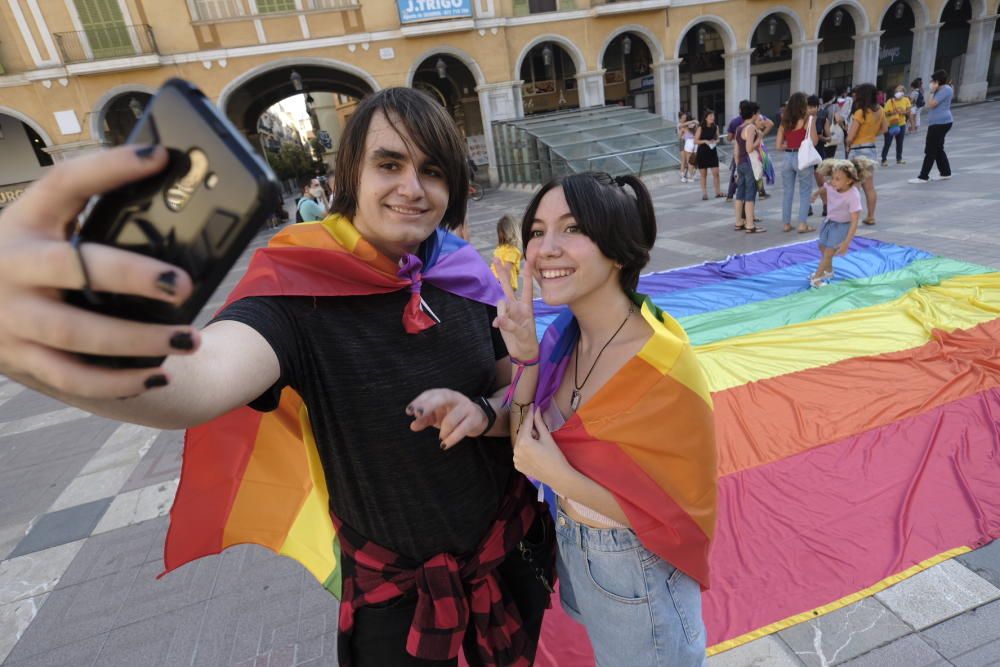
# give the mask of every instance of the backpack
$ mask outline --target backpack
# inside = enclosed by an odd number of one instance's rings
[[[296,208],[295,223],[300,223],[305,222],[301,214],[301,204],[306,198],[301,196],[296,202]]]
[[[923,92],[918,90],[916,102],[917,109],[925,107],[925,100]]]

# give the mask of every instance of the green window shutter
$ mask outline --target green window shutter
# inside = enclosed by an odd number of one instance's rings
[[[295,11],[296,9],[294,0],[257,0],[257,9],[259,14],[291,11]]]
[[[577,7],[576,0],[558,0],[559,11],[564,11],[575,10]]]
[[[135,48],[131,40],[117,0],[74,0],[75,6],[92,52],[95,58],[102,58],[135,55]]]
[[[529,4],[528,0],[513,0],[513,12],[514,16],[527,16],[530,12]]]

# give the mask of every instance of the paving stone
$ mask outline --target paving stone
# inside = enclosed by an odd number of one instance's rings
[[[89,536],[110,504],[112,498],[108,497],[103,499],[47,514],[38,520],[27,535],[10,554],[11,559],[22,555],[83,539]]]
[[[3,667],[47,667],[90,666],[94,665],[101,648],[106,640],[106,635],[101,635],[88,638],[70,645],[62,646],[41,652],[23,660],[6,662]]]
[[[82,540],[0,562],[0,605],[6,604],[50,592],[55,586],[83,545]]]
[[[1000,587],[1000,540],[996,540],[975,550],[955,558],[974,572],[988,581],[995,586]]]
[[[859,602],[830,613],[781,631],[779,635],[802,662],[811,667],[833,665],[860,655],[910,633],[911,629],[874,598],[867,598]]]
[[[177,479],[147,487],[119,494],[114,499],[99,523],[95,528],[94,534],[98,534],[139,523],[167,515],[171,509],[177,489],[179,480]]]
[[[208,603],[204,601],[120,626],[109,634],[96,663],[102,667],[171,667],[191,664],[197,649],[197,641]],[[219,665],[229,664],[221,661]]]
[[[999,589],[961,564],[953,560],[948,560],[925,570],[879,593],[875,597],[900,618],[916,630],[925,628],[970,609],[977,607],[1000,597]]]
[[[1000,601],[996,601],[921,631],[922,637],[945,658],[954,662],[961,656],[977,650],[993,647],[1000,641]],[[994,653],[994,664],[1000,664],[1000,649]]]
[[[48,595],[44,605],[26,630],[10,655],[9,660],[15,663],[60,647],[74,645],[98,635],[105,635],[114,628],[114,620],[134,581],[139,568],[130,568],[104,577],[66,588],[58,588]]]
[[[58,583],[56,588],[64,588],[109,575],[130,568],[134,568],[154,560],[162,563],[162,550],[154,553],[155,546],[162,544],[161,536],[166,530],[166,520],[155,520],[92,537],[87,540]]]
[[[153,442],[148,451],[133,471],[130,477],[123,486],[121,490],[125,492],[147,487],[152,485],[175,480],[179,478],[181,468],[183,445],[183,431],[161,431]]]
[[[914,633],[898,639],[891,643],[842,664],[846,667],[946,667],[950,664],[926,642],[918,634]]]
[[[0,663],[3,663],[26,629],[34,619],[47,597],[47,593],[34,597],[23,599],[0,606]]]
[[[769,635],[708,658],[708,667],[799,667],[802,663],[778,635]]]
[[[19,386],[12,382],[5,386],[5,391],[3,395],[3,402],[0,406],[0,422],[8,422],[39,415],[66,408],[65,404],[34,391],[22,387],[18,390],[14,388]]]
[[[141,566],[135,581],[121,607],[115,620],[115,626],[124,626],[208,600],[211,596],[220,563],[219,558],[203,558],[161,578],[156,578],[164,569],[159,561],[148,562]]]

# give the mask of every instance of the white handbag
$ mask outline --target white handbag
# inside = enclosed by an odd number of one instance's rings
[[[806,135],[802,141],[798,150],[797,160],[799,172],[821,163],[822,159],[811,140],[811,133],[813,117],[809,115],[806,130]]]

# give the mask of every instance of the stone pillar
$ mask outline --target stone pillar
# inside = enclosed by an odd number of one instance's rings
[[[884,31],[874,31],[876,32],[864,33],[855,35],[854,67],[851,85],[856,86],[863,83],[875,83],[877,78],[878,64],[880,45],[880,38]]]
[[[911,61],[911,80],[918,77],[922,78],[926,95],[931,74],[933,73],[937,50],[939,32],[944,23],[937,23],[914,29],[914,40]]]
[[[489,178],[491,186],[496,187],[499,183],[498,160],[494,142],[493,121],[506,120],[523,117],[522,91],[523,81],[508,81],[504,82],[484,85],[476,87],[479,98],[483,126],[489,159]]]
[[[823,39],[817,39],[792,43],[792,59],[791,92],[804,92],[808,94],[818,94],[818,47]]]
[[[592,71],[578,72],[576,76],[579,104],[580,108],[584,108],[604,106],[605,102],[605,91],[604,68]]]
[[[752,49],[746,49],[724,54],[726,89],[725,97],[726,103],[725,118],[731,118],[739,113],[739,101],[750,98],[750,74]]]
[[[661,118],[671,122],[676,122],[680,109],[680,76],[679,67],[682,61],[681,59],[673,59],[653,64],[654,78],[654,89],[656,97],[656,105],[657,111]]]
[[[958,101],[965,102],[981,101],[985,99],[988,86],[987,76],[991,57],[994,33],[998,15],[992,15],[971,20],[969,38],[961,79],[956,94]]]

